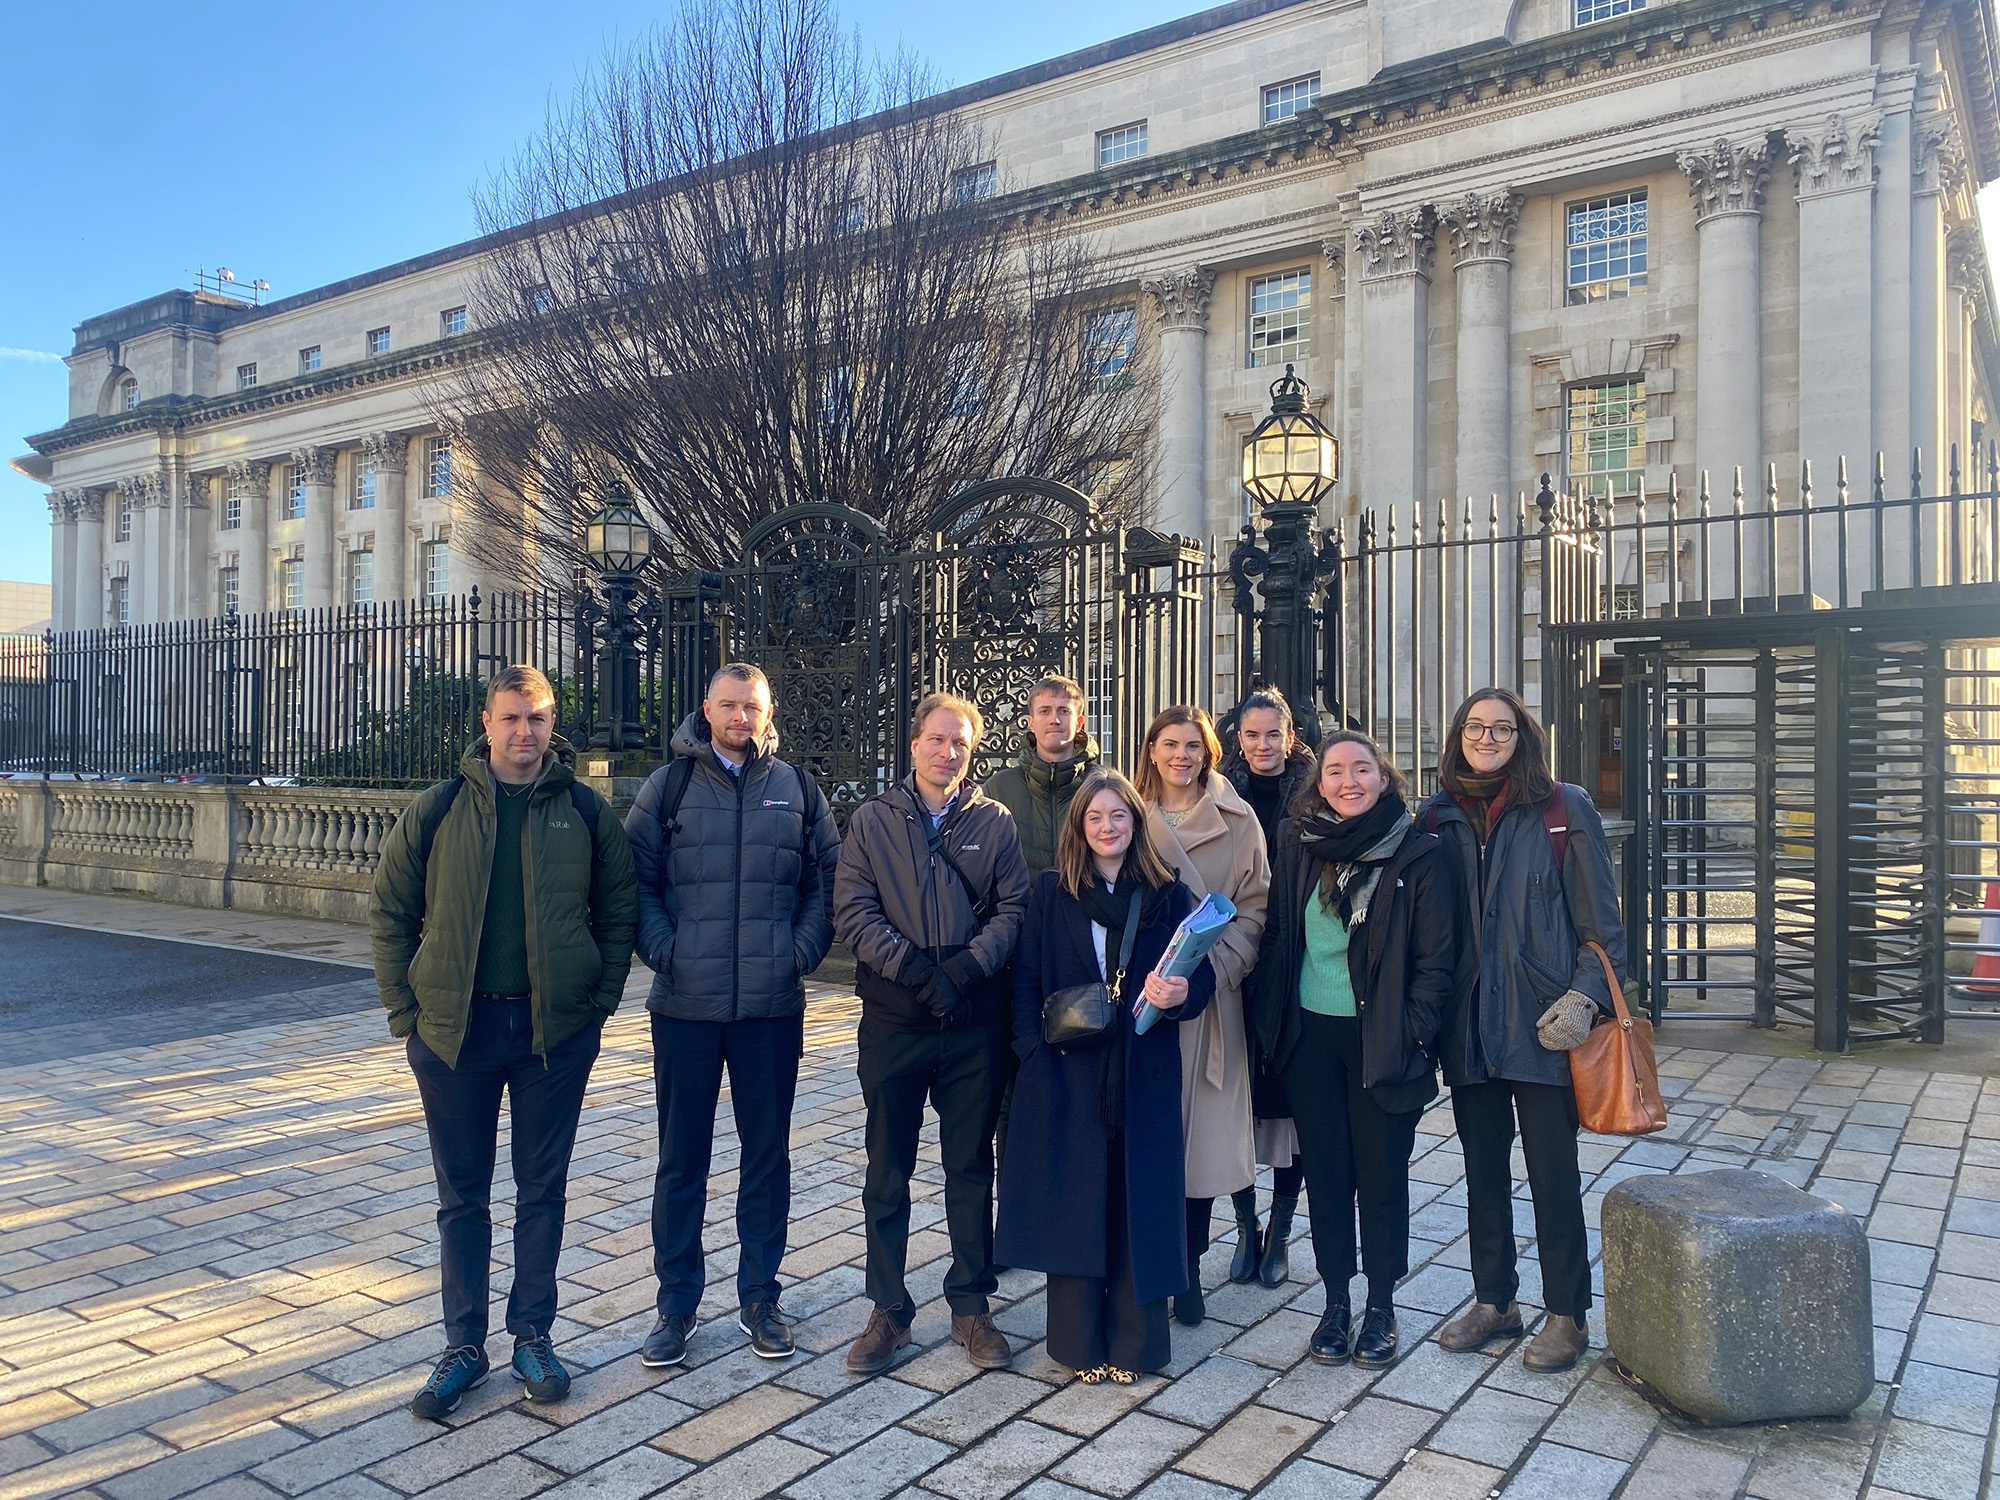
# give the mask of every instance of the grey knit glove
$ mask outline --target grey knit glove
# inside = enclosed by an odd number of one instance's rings
[[[1598,1012],[1595,1002],[1584,994],[1573,989],[1566,992],[1542,1014],[1537,1023],[1537,1035],[1541,1045],[1550,1052],[1569,1052],[1579,1047],[1586,1041]]]

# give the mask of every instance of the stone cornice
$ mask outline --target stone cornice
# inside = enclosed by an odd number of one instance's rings
[[[1713,145],[1680,151],[1676,163],[1687,177],[1694,204],[1697,227],[1714,218],[1731,215],[1760,214],[1770,165],[1769,140],[1757,138],[1743,141],[1717,140]]]
[[[1439,210],[1438,219],[1451,241],[1456,264],[1463,266],[1485,261],[1506,261],[1510,259],[1512,248],[1511,236],[1518,223],[1524,200],[1509,190],[1485,193],[1471,192]]]
[[[1877,110],[1849,118],[1836,114],[1819,123],[1787,130],[1786,137],[1797,180],[1797,195],[1800,199],[1873,187],[1875,179],[1874,150],[1879,141],[1884,115]]]
[[[1209,304],[1214,285],[1214,274],[1198,265],[1160,276],[1141,279],[1140,289],[1153,299],[1161,328],[1171,330],[1205,331]]]

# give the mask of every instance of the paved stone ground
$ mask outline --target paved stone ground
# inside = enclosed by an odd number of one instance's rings
[[[848,997],[818,990],[796,1120],[794,1217],[786,1296],[804,1353],[786,1364],[754,1359],[732,1319],[734,1150],[725,1103],[709,1212],[711,1294],[688,1367],[651,1373],[635,1357],[653,1308],[647,1216],[654,1136],[647,1035],[635,985],[593,1080],[575,1166],[558,1344],[580,1374],[567,1403],[534,1408],[501,1373],[443,1427],[414,1421],[404,1409],[438,1348],[433,1186],[416,1099],[400,1054],[371,1014],[328,1016],[0,1069],[0,1498],[80,1494],[115,1500],[546,1496],[941,1500],[1224,1499],[1237,1495],[1399,1500],[1917,1497],[1970,1500],[1991,1490],[2000,1334],[2000,1080],[1888,1063],[1662,1048],[1675,1122],[1666,1138],[1584,1142],[1591,1222],[1608,1187],[1634,1173],[1758,1164],[1866,1215],[1874,1257],[1879,1386],[1851,1420],[1707,1431],[1651,1408],[1599,1356],[1559,1378],[1527,1373],[1517,1345],[1447,1356],[1425,1337],[1469,1297],[1460,1160],[1446,1108],[1427,1115],[1415,1162],[1414,1273],[1400,1292],[1406,1359],[1386,1374],[1316,1367],[1301,1356],[1322,1302],[1306,1238],[1294,1243],[1294,1280],[1274,1291],[1226,1284],[1227,1242],[1206,1259],[1210,1321],[1175,1330],[1171,1372],[1128,1389],[1079,1386],[1045,1357],[1039,1277],[1009,1272],[997,1318],[1021,1347],[1013,1372],[975,1374],[949,1341],[934,1141],[928,1149],[911,1251],[922,1308],[914,1349],[884,1378],[852,1381],[841,1354],[864,1320],[858,1204],[863,1158]],[[1529,1245],[1524,1296],[1539,1286]]]

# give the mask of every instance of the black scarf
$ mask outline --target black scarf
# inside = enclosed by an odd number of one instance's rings
[[[1364,814],[1343,820],[1326,811],[1299,821],[1299,835],[1306,857],[1323,864],[1318,884],[1322,905],[1332,910],[1337,900],[1339,914],[1344,924],[1351,927],[1364,918],[1380,867],[1393,857],[1401,841],[1389,839],[1412,819],[1401,796],[1391,788]]]
[[[1117,961],[1135,890],[1141,891],[1140,927],[1153,920],[1166,891],[1146,884],[1131,860],[1126,861],[1115,884],[1106,889],[1094,864],[1087,870],[1076,899],[1087,920],[1106,929],[1106,976]],[[1115,1032],[1100,1049],[1099,1087],[1100,1119],[1111,1139],[1123,1136],[1127,1059],[1133,1023],[1129,1008],[1115,991],[1113,997]]]
[[[1148,885],[1129,859],[1120,871],[1116,884],[1107,889],[1094,863],[1086,871],[1077,895],[1078,903],[1090,921],[1106,928],[1110,935],[1109,946],[1114,957],[1127,920],[1131,897],[1135,889],[1142,891],[1141,926],[1147,925],[1157,912],[1166,890]]]

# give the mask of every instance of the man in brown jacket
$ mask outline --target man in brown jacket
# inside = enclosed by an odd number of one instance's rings
[[[909,1189],[927,1097],[938,1114],[952,1265],[943,1283],[955,1339],[980,1368],[1002,1368],[1011,1361],[1011,1348],[988,1316],[988,1298],[998,1285],[992,1267],[993,1136],[1010,1048],[1011,987],[1008,968],[1027,901],[1029,881],[1012,815],[963,781],[984,724],[977,706],[947,694],[930,694],[916,706],[911,776],[854,811],[836,870],[833,907],[835,931],[856,957],[861,1011],[858,1072],[867,1109],[864,1206],[867,1246],[866,1289],[876,1309],[846,1358],[850,1372],[870,1375],[886,1369],[909,1340],[915,1305],[904,1279],[911,1204]]]

